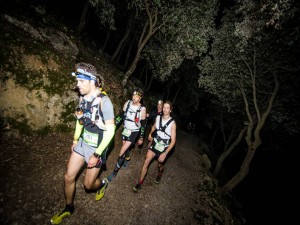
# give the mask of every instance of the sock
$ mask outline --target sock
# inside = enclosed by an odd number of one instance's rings
[[[66,208],[70,208],[74,207],[72,203],[70,204],[66,204]]]
[[[69,212],[70,211],[71,214],[74,212],[75,208],[73,204],[73,203],[69,204],[66,204],[66,210],[67,208]]]
[[[123,157],[118,157],[118,160],[116,166],[114,170],[115,173],[117,173],[122,165],[123,165],[125,158]]]

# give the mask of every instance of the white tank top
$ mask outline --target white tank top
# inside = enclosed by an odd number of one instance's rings
[[[124,125],[125,128],[129,130],[136,131],[138,131],[140,129],[141,125],[140,121],[141,119],[141,111],[142,111],[144,107],[132,105],[132,102],[130,101],[126,104],[130,104],[130,105],[125,116]],[[136,111],[140,108],[140,112],[137,113],[137,115],[138,121],[135,122]]]
[[[157,116],[156,120],[156,124],[157,134],[160,138],[165,139],[170,139],[171,133],[171,129],[174,122],[174,120],[166,127],[165,132],[161,131],[159,131],[160,125],[160,117],[162,117],[162,126],[163,128],[165,124],[171,119],[172,119],[172,117],[168,118],[170,119],[164,120],[162,116]]]

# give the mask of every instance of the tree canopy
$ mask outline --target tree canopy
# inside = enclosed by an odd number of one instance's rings
[[[255,152],[262,142],[261,137],[261,133],[266,124],[266,120],[272,118],[273,126],[279,126],[284,117],[288,121],[291,117],[287,118],[288,112],[287,107],[283,108],[284,100],[288,97],[286,88],[295,81],[294,79],[298,80],[294,73],[298,70],[294,58],[288,56],[296,45],[290,43],[294,40],[293,33],[289,32],[284,23],[278,24],[276,23],[270,24],[270,11],[265,9],[270,5],[263,5],[250,1],[240,1],[223,17],[221,27],[217,31],[212,43],[212,47],[209,55],[200,62],[199,67],[201,74],[199,80],[199,85],[209,93],[217,98],[227,111],[226,113],[233,113],[237,115],[234,119],[240,128],[236,132],[236,138],[224,151],[218,162],[217,168],[218,172],[223,161],[229,154],[233,150],[242,139],[240,138],[244,135],[248,150],[242,163],[240,171],[229,181],[223,187],[224,191],[231,191],[248,173],[250,164]],[[294,127],[291,123],[288,130],[291,132],[299,126],[297,121],[293,119]],[[295,95],[299,91],[289,89],[290,94]]]

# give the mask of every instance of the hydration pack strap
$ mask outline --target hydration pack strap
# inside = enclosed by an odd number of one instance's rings
[[[162,124],[162,116],[160,116],[159,129],[160,131],[164,132],[167,136],[172,137],[166,133],[165,130],[168,126],[173,120],[173,118],[171,118],[163,127]]]
[[[140,114],[140,113],[142,106],[141,104],[140,106],[137,110],[135,114],[135,116],[134,120],[128,119],[127,117],[127,113],[129,109],[131,101],[129,99],[128,102],[125,113],[124,114],[124,120],[130,121],[135,123],[136,126],[139,127],[136,120],[138,113]],[[139,117],[138,119],[140,119]]]

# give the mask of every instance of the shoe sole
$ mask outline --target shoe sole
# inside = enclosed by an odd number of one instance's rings
[[[95,199],[97,200],[95,201],[97,201],[101,200],[104,196],[106,187],[107,187],[108,183],[109,182],[107,178],[104,178],[105,182],[104,186],[99,190],[97,191]],[[99,191],[99,195],[98,193]]]
[[[69,212],[65,212],[61,214],[59,213],[57,214],[52,217],[50,222],[52,223],[50,224],[60,224],[62,222],[63,218],[68,217],[66,216],[70,216],[73,215]]]

